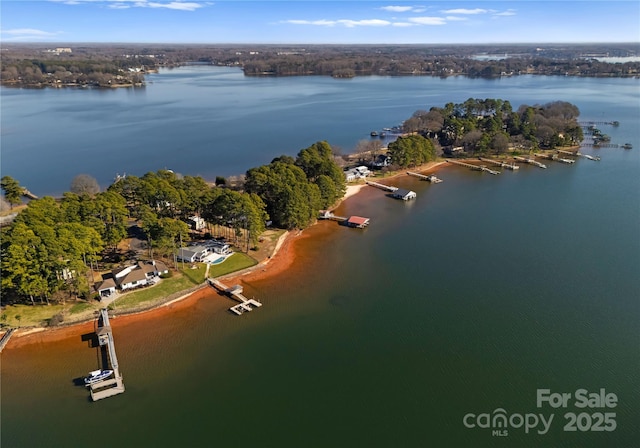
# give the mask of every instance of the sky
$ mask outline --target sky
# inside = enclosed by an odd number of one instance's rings
[[[0,43],[23,42],[70,42],[179,43],[330,44],[426,44],[640,42],[640,0],[537,1],[532,0],[474,1],[445,0],[428,2],[346,0],[336,1],[314,0],[257,1],[144,0],[0,0]]]

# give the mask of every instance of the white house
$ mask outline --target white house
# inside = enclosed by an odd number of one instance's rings
[[[206,223],[204,219],[198,216],[192,216],[188,218],[188,223],[192,229],[198,231],[202,230],[206,228]]]
[[[168,269],[164,263],[159,261],[143,262],[141,261],[136,264],[112,270],[111,277],[104,280],[97,290],[101,296],[108,295],[116,291],[116,287],[122,290],[126,290],[132,288],[154,284],[154,278],[164,274],[168,273]]]
[[[358,179],[365,178],[371,174],[370,170],[365,166],[359,166],[349,170],[345,172],[345,178],[346,182],[350,182],[354,181]]]
[[[190,262],[190,263],[202,261],[210,252],[208,247],[197,245],[199,246],[191,246],[184,248],[180,248],[177,253],[177,259],[180,261]]]

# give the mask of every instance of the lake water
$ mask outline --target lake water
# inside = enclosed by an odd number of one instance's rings
[[[232,68],[189,67],[159,73],[143,91],[2,90],[2,170],[41,195],[65,190],[74,174],[87,172],[106,184],[117,171],[138,174],[164,167],[205,177],[241,173],[282,153],[293,154],[321,138],[349,149],[372,130],[397,124],[416,110],[472,98],[506,98],[515,107],[564,99],[579,106],[582,120],[619,120],[620,127],[601,127],[617,143],[631,142],[635,149],[582,149],[585,153],[601,155],[601,163],[580,158],[573,166],[550,162],[547,171],[528,166],[494,176],[453,167],[438,172],[445,182],[433,185],[410,178],[399,179],[396,185],[417,191],[417,199],[407,204],[390,198],[372,188],[344,204],[339,212],[370,217],[373,223],[363,232],[324,222],[306,231],[311,236],[300,243],[295,265],[285,274],[244,286],[266,306],[241,318],[228,313],[229,301],[216,295],[167,318],[113,327],[127,392],[97,403],[89,403],[85,389],[73,386],[72,379],[96,367],[95,353],[76,337],[51,344],[5,349],[2,355],[2,447],[83,446],[109,442],[122,447],[158,446],[403,447],[423,446],[632,447],[640,443],[640,344],[640,151],[640,80],[524,77],[489,80],[416,78],[244,78]],[[468,413],[494,415],[501,408],[508,416],[532,414],[555,415],[547,434],[509,426],[507,436],[492,435],[491,428],[466,428],[462,420]],[[615,412],[616,430],[564,432],[567,412],[582,413],[581,427],[598,412]],[[619,398],[616,408],[578,408],[573,395],[578,388],[598,393],[602,387]],[[536,407],[537,389],[572,394],[566,408]]]

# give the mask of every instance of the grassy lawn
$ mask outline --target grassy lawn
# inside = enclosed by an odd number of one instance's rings
[[[108,307],[111,309],[120,309],[134,307],[149,301],[191,288],[195,285],[189,277],[179,274],[175,274],[172,278],[163,279],[158,285],[127,294],[117,300]]]
[[[216,265],[210,265],[209,276],[213,278],[231,273],[240,270],[256,265],[257,261],[251,257],[243,253],[234,253],[231,257],[227,258],[223,263]]]
[[[200,284],[204,282],[206,269],[206,264],[202,263],[197,263],[195,270],[185,265],[185,268],[180,270],[182,274],[191,280],[194,285]]]
[[[77,314],[89,310],[98,309],[93,304],[86,302],[82,302],[75,304],[69,309],[69,313],[72,314]]]
[[[44,325],[48,319],[64,310],[65,306],[61,304],[48,306],[44,305],[15,305],[7,306],[3,312],[0,318],[1,323],[13,326],[35,326]]]

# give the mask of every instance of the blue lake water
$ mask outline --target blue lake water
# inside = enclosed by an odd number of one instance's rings
[[[397,179],[396,185],[417,191],[417,199],[408,203],[391,199],[372,188],[342,206],[341,214],[371,217],[371,225],[362,232],[326,222],[310,229],[292,269],[278,277],[244,284],[246,294],[259,298],[265,306],[239,318],[226,310],[232,304],[219,296],[151,323],[126,325],[113,330],[128,392],[98,403],[88,403],[86,391],[73,386],[70,379],[94,368],[96,355],[79,340],[4,350],[2,357],[2,446],[88,446],[99,442],[107,427],[110,442],[125,447],[155,446],[406,447],[421,446],[472,447],[634,447],[640,442],[640,344],[640,80],[524,76],[494,80],[411,78],[244,78],[237,69],[188,66],[152,76],[146,89],[105,91],[2,89],[2,170],[38,194],[64,192],[75,173],[89,173],[106,185],[117,172],[140,174],[163,167],[208,177],[241,173],[281,153],[292,154],[320,139],[350,149],[373,130],[397,124],[417,110],[473,98],[503,98],[515,107],[564,99],[580,107],[582,120],[619,120],[620,127],[602,127],[615,143],[632,142],[634,149],[582,149],[603,159],[599,162],[581,159],[571,166],[549,161],[547,171],[530,166],[492,176],[452,166],[437,173],[445,182],[432,185],[413,178]],[[543,414],[554,419],[547,434],[509,426],[507,435],[492,435],[492,428],[464,427],[466,414],[501,413],[509,415]],[[582,428],[600,412],[614,412],[615,431],[565,431],[569,413],[582,414]],[[617,396],[616,408],[577,408],[575,390],[601,391]],[[537,389],[572,394],[566,408],[537,407]]]

